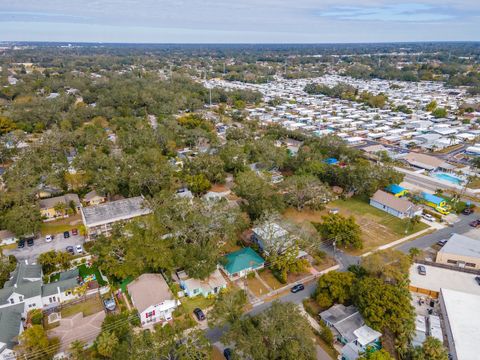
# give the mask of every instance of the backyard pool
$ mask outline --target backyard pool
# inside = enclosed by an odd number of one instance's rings
[[[459,178],[454,176],[447,173],[437,172],[439,173],[434,173],[433,176],[437,178],[442,180],[447,181],[456,185],[461,185],[463,182],[463,180]]]

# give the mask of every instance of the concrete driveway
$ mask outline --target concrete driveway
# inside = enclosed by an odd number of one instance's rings
[[[38,256],[42,253],[47,252],[51,250],[58,250],[65,251],[67,246],[74,246],[79,244],[83,246],[85,241],[85,237],[79,235],[64,239],[63,234],[57,234],[51,242],[47,243],[44,237],[40,238],[35,238],[33,246],[29,247],[25,243],[25,247],[21,249],[17,248],[10,250],[5,250],[4,253],[6,255],[13,255],[20,261],[26,261],[30,264],[35,263]]]

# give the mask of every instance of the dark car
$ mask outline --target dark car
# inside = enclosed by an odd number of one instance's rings
[[[439,241],[438,240],[437,245],[438,245],[442,247],[448,242],[448,239],[443,239]]]
[[[19,240],[18,244],[18,248],[24,248],[25,246],[25,240],[21,239],[22,240]]]
[[[296,285],[291,288],[291,292],[294,293],[300,292],[300,291],[304,290],[304,285],[302,284],[298,284]]]
[[[63,235],[65,239],[70,237],[70,235],[69,231],[65,231],[63,234]]]
[[[476,276],[475,279],[478,285],[480,285],[480,276]]]
[[[426,270],[425,266],[421,265],[420,264],[417,268],[418,272],[418,274],[422,275],[426,275]]]
[[[27,241],[27,246],[30,247],[34,245],[34,239],[32,238],[28,238]]]
[[[73,246],[67,246],[66,249],[67,252],[73,255],[75,254]]]
[[[78,229],[74,228],[76,229],[72,229],[72,231],[71,231],[73,236],[77,236],[78,234]]]
[[[474,211],[471,207],[468,207],[466,208],[462,211],[463,216],[464,215],[469,215],[475,212]]]
[[[223,354],[225,358],[225,359],[230,360],[232,357],[232,352],[230,348],[225,348]]]
[[[203,312],[200,308],[195,308],[193,311],[193,312],[199,321],[202,321],[206,319],[204,318],[206,318],[204,313]]]
[[[473,221],[468,224],[472,227],[476,227],[475,228],[479,226],[480,226],[480,219],[477,219]]]

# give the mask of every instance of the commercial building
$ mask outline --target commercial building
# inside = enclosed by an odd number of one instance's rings
[[[436,262],[438,263],[456,266],[463,268],[478,269],[480,268],[480,240],[473,239],[463,235],[458,234],[454,234],[436,255]]]

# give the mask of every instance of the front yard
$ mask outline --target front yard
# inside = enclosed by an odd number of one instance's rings
[[[281,282],[277,280],[271,271],[271,270],[265,268],[258,271],[258,274],[262,279],[264,281],[274,290],[276,290],[285,286],[287,284],[282,284]]]
[[[259,279],[255,278],[247,278],[246,281],[249,289],[255,296],[259,297],[269,293],[269,289],[268,289],[263,285]]]
[[[185,297],[180,299],[181,305],[184,309],[187,314],[192,314],[195,308],[199,308],[204,311],[206,311],[204,310],[214,305],[215,299],[216,298],[208,298],[201,296],[198,296],[194,297]]]
[[[353,215],[357,223],[361,228],[364,247],[360,250],[347,251],[356,255],[376,249],[378,247],[425,229],[429,226],[421,222],[412,226],[408,220],[403,220],[386,213],[369,205],[369,203],[361,199],[355,198],[351,198],[346,200],[337,200],[329,203],[327,209],[320,211],[304,211],[300,212],[290,207],[283,215],[288,219],[311,228],[314,232],[311,222],[322,223],[322,217],[328,213],[328,209],[337,208],[340,214],[347,216]]]

